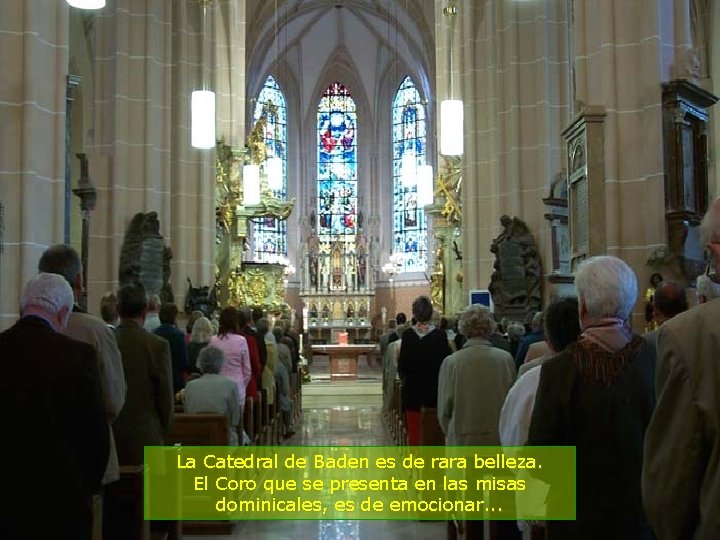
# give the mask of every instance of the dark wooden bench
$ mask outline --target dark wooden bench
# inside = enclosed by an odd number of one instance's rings
[[[226,416],[217,414],[192,414],[182,413],[175,415],[173,425],[166,439],[166,445],[197,446],[229,446],[230,436],[228,430],[228,421]],[[234,525],[232,521],[183,521],[182,526],[182,534],[193,535],[229,535],[233,533]]]

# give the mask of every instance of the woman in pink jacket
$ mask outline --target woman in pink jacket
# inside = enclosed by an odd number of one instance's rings
[[[238,321],[238,311],[233,307],[229,307],[222,310],[220,314],[218,335],[211,338],[210,345],[223,351],[225,355],[225,361],[221,370],[220,374],[234,381],[238,387],[240,410],[240,423],[238,427],[238,433],[242,433],[243,412],[246,394],[246,389],[251,377],[251,366],[248,345],[245,337],[239,334]]]

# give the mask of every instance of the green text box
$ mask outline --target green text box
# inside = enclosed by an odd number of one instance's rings
[[[364,519],[464,519],[575,519],[575,447],[375,447],[145,447],[145,518],[153,520]]]

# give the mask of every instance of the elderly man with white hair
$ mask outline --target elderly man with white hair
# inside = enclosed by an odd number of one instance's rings
[[[91,346],[61,334],[65,328],[74,303],[73,291],[64,278],[56,274],[40,273],[30,280],[22,292],[20,306],[21,318],[13,327],[0,334],[0,349],[4,376],[0,380],[0,424],[8,437],[0,447],[0,462],[7,464],[3,472],[3,483],[9,495],[0,507],[0,538],[69,538],[90,540],[92,531],[91,495],[99,491],[109,455],[109,429],[106,420],[95,353]],[[37,499],[39,486],[55,486],[60,490],[50,505],[42,505],[42,510],[27,502]]]
[[[647,431],[643,475],[643,498],[648,517],[659,540],[685,538],[700,540],[717,539],[720,528],[720,300],[707,298],[720,286],[720,198],[716,198],[702,221],[701,230],[704,243],[712,255],[704,278],[698,281],[698,288],[708,301],[671,319],[660,327],[657,340],[657,406]]]
[[[642,506],[640,479],[643,457],[643,439],[654,405],[654,348],[629,328],[627,321],[637,300],[638,290],[636,275],[626,263],[616,257],[602,256],[584,260],[574,277],[578,294],[581,335],[577,341],[543,364],[528,436],[528,445],[568,445],[577,447],[577,466],[576,521],[547,521],[547,539],[643,539],[652,537]],[[551,491],[548,506],[552,505],[552,498],[562,495]]]

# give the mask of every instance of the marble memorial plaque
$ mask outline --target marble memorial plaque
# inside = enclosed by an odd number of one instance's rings
[[[145,238],[142,243],[142,248],[139,263],[139,273],[138,280],[142,283],[146,290],[147,294],[159,294],[163,284],[164,243],[162,238]]]

